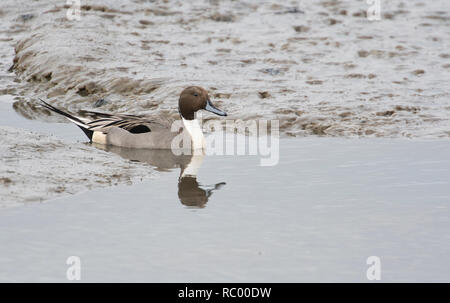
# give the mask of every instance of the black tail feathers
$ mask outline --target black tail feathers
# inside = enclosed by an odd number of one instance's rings
[[[76,124],[85,134],[92,143],[93,130],[89,130],[89,129],[87,125],[81,120],[75,116],[61,110],[55,107],[50,104],[39,98],[40,101],[42,106],[52,111],[64,116],[68,119]]]

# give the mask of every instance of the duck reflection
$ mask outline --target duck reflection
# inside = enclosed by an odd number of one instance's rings
[[[227,183],[223,182],[219,183],[212,186],[208,190],[207,186],[199,186],[195,176],[191,176],[180,177],[178,184],[178,196],[182,204],[192,207],[198,207],[203,208],[214,190],[219,189]]]
[[[158,171],[169,171],[175,168],[180,168],[180,175],[178,181],[178,197],[181,203],[186,206],[201,208],[205,207],[214,190],[218,190],[226,184],[224,181],[213,185],[202,185],[197,182],[197,172],[203,161],[204,154],[188,155],[182,155],[178,156],[173,154],[171,150],[132,149],[113,146],[108,146],[92,143],[96,148],[106,151],[115,153],[126,159],[150,164]]]

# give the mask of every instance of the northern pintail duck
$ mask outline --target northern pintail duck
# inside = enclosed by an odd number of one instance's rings
[[[171,131],[171,126],[157,122],[153,119],[143,116],[123,114],[111,114],[88,111],[83,112],[92,118],[81,117],[59,109],[40,99],[44,107],[52,111],[62,115],[80,127],[87,136],[91,142],[99,144],[118,146],[129,148],[168,149],[172,149],[172,140],[180,133]],[[206,90],[197,86],[192,86],[183,90],[180,96],[178,104],[178,109],[182,119],[184,128],[191,140],[191,148],[195,150],[204,148],[204,138],[202,130],[198,121],[195,117],[195,113],[200,110],[205,110],[221,116],[226,116],[227,114],[213,105]]]

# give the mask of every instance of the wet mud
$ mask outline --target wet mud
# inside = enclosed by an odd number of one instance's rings
[[[17,98],[14,108],[19,113],[30,118],[53,119],[35,107],[37,97],[44,98],[55,104],[74,111],[84,108],[118,112],[141,113],[172,119],[178,118],[177,99],[181,90],[188,85],[200,85],[208,89],[215,103],[230,114],[230,119],[279,119],[281,134],[293,136],[361,136],[429,138],[450,137],[450,55],[449,51],[450,19],[446,1],[390,1],[381,3],[381,21],[370,21],[365,17],[368,6],[364,1],[291,1],[287,2],[227,1],[166,1],[160,2],[138,1],[99,1],[81,6],[80,21],[70,21],[65,17],[69,7],[60,1],[32,2],[31,1],[2,1],[1,16],[4,27],[0,34],[1,45],[8,45],[10,49],[1,51],[10,56],[9,77],[13,77],[14,84],[2,88],[0,92],[14,94]]]
[[[152,168],[144,163],[133,163],[111,153],[104,152],[86,144],[69,144],[52,136],[15,128],[0,126],[0,135],[2,142],[0,146],[0,153],[2,157],[0,164],[0,208],[16,206],[29,202],[40,202],[52,198],[73,194],[94,188],[125,184],[130,185],[134,182],[148,179],[154,175]]]

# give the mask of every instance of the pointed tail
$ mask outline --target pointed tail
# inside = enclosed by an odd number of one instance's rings
[[[39,98],[40,101],[42,106],[52,111],[64,116],[69,120],[74,123],[83,130],[83,131],[92,143],[92,141],[93,131],[89,129],[89,126],[84,122],[77,117],[61,110],[51,105],[43,100]]]

